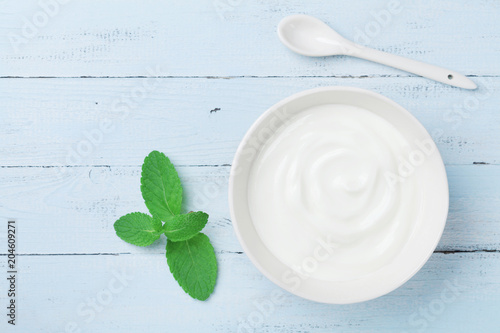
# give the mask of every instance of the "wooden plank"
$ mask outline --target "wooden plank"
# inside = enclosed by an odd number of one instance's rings
[[[107,0],[71,1],[44,11],[37,0],[7,0],[2,2],[0,18],[3,37],[0,41],[0,76],[126,76],[147,75],[146,67],[160,65],[166,75],[183,76],[229,76],[252,75],[262,76],[407,75],[403,72],[357,59],[334,57],[323,59],[306,58],[292,53],[279,43],[276,33],[276,27],[280,20],[287,15],[301,13],[313,15],[325,21],[346,37],[380,49],[452,69],[471,75],[500,75],[498,32],[499,3],[495,0],[475,2],[463,0],[426,2],[422,1],[397,1],[393,14],[387,15],[387,11],[394,1],[378,0],[367,2],[324,1],[318,0],[307,1],[307,6],[300,0],[282,2],[226,0],[177,2],[121,0]],[[424,87],[433,87],[429,80],[418,80]]]
[[[475,162],[499,163],[500,155],[497,145],[499,134],[497,125],[500,121],[500,78],[479,78],[480,89],[476,91],[457,89],[437,83],[422,86],[419,78],[276,78],[272,79],[254,78],[219,80],[189,79],[0,79],[0,111],[3,117],[0,127],[2,145],[0,145],[1,165],[43,166],[54,165],[139,165],[147,154],[154,149],[164,151],[179,165],[213,165],[230,164],[239,142],[255,119],[276,102],[294,93],[311,88],[333,85],[353,86],[373,90],[395,100],[414,114],[435,138],[446,164],[471,164]]]
[[[245,324],[252,323],[256,332],[330,332],[334,331],[365,332],[413,332],[423,329],[430,332],[494,332],[500,324],[497,312],[500,298],[499,265],[500,255],[496,253],[434,254],[421,271],[403,286],[390,294],[372,301],[359,304],[337,306],[310,302],[281,291],[254,268],[246,256],[232,253],[221,253],[221,248],[216,245],[219,268],[219,276],[214,294],[205,302],[193,301],[180,289],[169,273],[163,254],[147,254],[108,256],[21,256],[19,272],[18,322],[16,329],[25,332],[65,332],[67,323],[73,323],[83,332],[140,331],[147,327],[148,331],[175,332],[253,332],[244,328]],[[271,295],[282,295],[279,301],[271,303]],[[0,326],[3,331],[8,324],[2,319]],[[7,282],[2,278],[2,289]],[[3,292],[0,301],[5,302]],[[5,269],[3,260],[0,267]],[[96,308],[90,304],[94,300]]]
[[[29,254],[114,253],[161,253],[165,246],[164,237],[153,246],[143,249],[125,243],[116,236],[113,227],[114,221],[122,215],[134,211],[148,212],[140,193],[140,166],[134,167],[82,167],[66,168],[62,173],[56,168],[0,168],[0,218],[17,218],[20,236],[18,248],[21,253]],[[446,228],[437,251],[457,251],[500,250],[499,206],[500,165],[470,165],[466,166],[447,166],[450,188],[450,212]],[[232,228],[227,201],[227,184],[230,167],[178,167],[185,193],[184,210],[204,210],[211,216],[205,231],[220,250],[235,252],[242,251]],[[7,248],[1,248],[0,253],[6,253]],[[4,234],[0,238],[0,245],[3,240]]]

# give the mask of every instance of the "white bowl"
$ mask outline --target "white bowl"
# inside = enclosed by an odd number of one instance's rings
[[[354,303],[369,300],[391,292],[403,284],[419,271],[434,251],[441,237],[447,218],[449,199],[447,178],[442,159],[438,151],[428,156],[424,164],[419,166],[419,172],[425,176],[419,185],[424,197],[419,212],[419,217],[409,238],[399,254],[392,261],[376,271],[360,278],[346,281],[328,281],[311,278],[302,280],[299,285],[292,285],[284,279],[284,274],[290,271],[289,267],[276,258],[268,249],[260,238],[254,226],[249,209],[248,200],[248,181],[252,164],[260,149],[279,127],[296,114],[307,108],[324,104],[342,104],[356,106],[371,111],[394,125],[410,143],[432,139],[423,126],[405,109],[391,100],[374,92],[352,87],[326,87],[304,91],[287,98],[268,109],[249,129],[238,148],[232,166],[229,182],[229,203],[233,224],[238,238],[245,252],[257,268],[268,278],[282,288],[294,294],[307,299],[323,303],[342,304]]]

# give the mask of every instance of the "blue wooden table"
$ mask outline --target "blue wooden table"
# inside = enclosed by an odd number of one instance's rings
[[[4,0],[0,2],[0,248],[0,308],[0,332],[442,332],[500,332],[500,148],[500,41],[500,2],[496,0],[472,1],[335,1],[318,0],[302,1],[198,0],[186,1],[130,0]],[[313,303],[284,292],[278,303],[269,296],[281,291],[251,264],[234,235],[227,205],[227,181],[233,155],[244,133],[262,112],[281,99],[305,89],[332,85],[353,86],[372,90],[391,98],[412,112],[433,136],[446,164],[450,186],[450,213],[442,239],[428,263],[405,285],[386,296],[360,304],[338,306]],[[138,248],[121,241],[114,233],[113,222],[129,211],[147,211],[139,190],[140,167],[145,156],[154,149],[165,152],[177,166],[186,194],[186,210],[206,210],[211,216],[206,230],[214,245],[220,268],[215,293],[204,303],[189,298],[169,274],[164,255],[165,239],[148,248]],[[297,13],[310,14],[322,19],[346,37],[375,48],[457,70],[473,79],[480,86],[475,92],[458,89],[369,62],[347,57],[307,58],[294,54],[278,43],[276,26],[284,16]],[[18,285],[16,326],[7,325],[7,232],[7,219],[17,220]]]

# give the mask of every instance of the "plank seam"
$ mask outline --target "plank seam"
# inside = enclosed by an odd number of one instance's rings
[[[104,253],[39,253],[41,254],[33,253],[22,253],[24,254],[17,253],[16,256],[108,256],[131,255],[163,255],[165,252],[151,253],[141,253],[121,252],[115,253],[109,252]],[[463,254],[472,253],[500,253],[500,250],[483,249],[479,250],[437,250],[432,253],[439,254],[446,254],[444,255],[452,254],[456,254],[465,253]],[[223,254],[227,253],[240,255],[245,252],[239,251],[229,251],[223,250],[215,252],[218,254]],[[7,256],[8,254],[1,253],[0,256]]]
[[[142,165],[66,165],[62,166],[44,165],[7,165],[1,166],[0,164],[0,169],[3,168],[9,169],[10,168],[112,168],[140,168]],[[175,167],[231,167],[232,164],[225,163],[223,164],[183,164],[175,165]],[[500,165],[500,163],[478,162],[471,162],[473,163],[453,164],[444,164],[447,166],[496,166]]]
[[[362,75],[300,75],[296,76],[276,75],[245,75],[223,76],[181,76],[183,75],[177,76],[174,75],[170,76],[145,76],[141,75],[133,76],[0,76],[0,79],[147,79],[151,78],[168,79],[274,79],[287,78],[285,79],[296,78],[348,78],[355,79],[378,78],[415,78],[421,76],[414,75],[392,74],[366,74]],[[488,74],[483,75],[469,74],[465,77],[478,78],[498,78],[500,75]]]

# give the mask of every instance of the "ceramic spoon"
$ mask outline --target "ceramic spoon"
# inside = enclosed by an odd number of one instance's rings
[[[278,35],[283,44],[295,52],[307,56],[319,57],[335,55],[348,55],[376,62],[422,76],[440,82],[453,86],[468,89],[476,89],[477,87],[475,83],[460,73],[443,68],[380,51],[362,46],[355,43],[344,38],[323,22],[311,16],[303,15],[293,15],[285,18],[281,21],[278,27]]]

